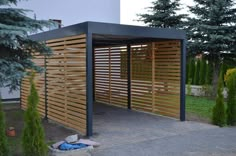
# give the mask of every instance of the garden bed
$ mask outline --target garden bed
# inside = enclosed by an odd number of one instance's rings
[[[4,109],[6,117],[6,121],[7,127],[13,126],[14,128],[15,126],[16,133],[16,137],[9,137],[9,143],[12,155],[15,156],[22,156],[21,144],[21,140],[22,132],[24,125],[24,120],[23,122],[24,116],[24,111],[21,110],[19,104],[5,104],[4,107]],[[46,138],[46,140],[49,145],[58,141],[62,140],[69,135],[76,134],[77,132],[66,128],[54,123],[43,121],[43,125],[45,130]]]

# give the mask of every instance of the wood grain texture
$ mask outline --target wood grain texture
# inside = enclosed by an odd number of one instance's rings
[[[71,128],[75,129],[79,131],[84,135],[86,134],[86,122],[87,115],[86,108],[86,35],[79,35],[47,41],[47,46],[51,47],[53,51],[52,55],[46,58],[47,89],[46,91],[47,95],[48,111],[48,115],[49,119],[53,120]],[[44,73],[42,74],[36,74],[35,80],[38,91],[40,98],[38,109],[41,115],[45,117],[45,84]],[[29,81],[27,77],[22,80],[21,92],[22,108],[24,111],[27,107],[27,98],[29,91]],[[44,67],[45,63],[44,57],[37,54],[33,60],[37,65]]]
[[[94,62],[95,62],[94,66],[95,72],[94,70],[95,76],[95,101],[98,102],[104,103],[121,107],[127,107],[127,89],[127,77],[123,76],[127,73],[127,68],[122,67],[121,59],[123,61],[127,61],[127,51],[126,47],[98,47],[100,48],[95,48],[94,53]]]
[[[156,42],[131,45],[131,109],[158,114],[159,114],[176,118],[179,118],[180,106],[180,90],[181,68],[180,63],[181,59],[180,46],[180,42],[176,40],[171,41],[160,41]],[[119,47],[101,47],[95,49],[95,90],[95,97],[96,101],[113,105],[126,107],[127,101],[127,57],[126,48],[117,46]]]

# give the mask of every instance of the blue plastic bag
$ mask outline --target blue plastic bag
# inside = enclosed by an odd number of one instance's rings
[[[61,144],[59,147],[60,150],[71,150],[84,148],[88,146],[88,145],[80,143],[76,144],[71,144],[64,142],[66,143]]]

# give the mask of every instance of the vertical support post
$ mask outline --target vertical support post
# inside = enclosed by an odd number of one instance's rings
[[[68,100],[67,90],[68,92],[67,87],[67,55],[66,51],[63,55],[64,72],[64,94],[65,92],[64,97],[64,108],[65,114],[64,118],[65,122],[68,122],[68,106],[67,108],[68,104],[67,106],[68,103],[67,98]],[[64,40],[64,49],[68,48],[67,47],[66,44],[66,40]]]
[[[45,91],[44,89],[45,95],[44,94],[45,98],[45,115],[44,119],[47,120],[48,120],[48,104],[47,100],[48,102],[47,88],[47,63],[46,65],[47,61],[47,57],[45,55],[44,58],[44,67],[45,71],[44,76],[44,85],[45,89],[44,87]]]
[[[185,40],[181,40],[181,75],[180,94],[181,92],[180,99],[180,119],[181,121],[185,121],[185,85],[186,69],[186,40],[184,39]]]
[[[93,59],[92,42],[92,33],[88,32],[87,31],[86,40],[86,91],[87,101],[86,99],[87,105],[87,136],[92,136],[93,132],[93,101],[94,103],[93,96],[94,91],[93,84]]]
[[[20,81],[20,109],[22,109],[22,78]],[[1,91],[0,94],[0,98],[2,99],[1,95]]]
[[[111,70],[111,47],[109,47],[108,50],[108,58],[109,56],[108,61],[109,63],[108,64],[109,68],[108,66],[109,76],[109,90],[108,94],[109,100],[109,104],[111,104],[111,102],[112,96],[111,98],[112,94],[111,87],[111,81],[112,83],[111,78],[111,73],[112,75]]]
[[[128,99],[127,104],[127,108],[130,109],[131,109],[131,73],[132,75],[131,70],[131,48],[129,43],[127,46],[127,89],[128,97],[127,97]]]
[[[151,53],[152,65],[152,112],[155,112],[155,42],[152,42],[151,47],[152,55]]]
[[[95,71],[95,49],[93,45],[92,47],[93,61],[93,65],[94,69],[93,72],[93,99],[95,103],[96,101],[96,86],[95,88],[96,84],[95,74],[96,76]]]

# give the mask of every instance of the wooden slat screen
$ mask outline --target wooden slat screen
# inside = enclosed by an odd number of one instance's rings
[[[38,110],[41,116],[44,116],[45,114],[45,82],[44,80],[45,76],[44,72],[40,73],[36,73],[35,76],[34,83],[35,81],[36,88],[38,92],[39,99]],[[23,78],[21,82],[21,106],[23,110],[26,110],[27,106],[27,101],[30,91],[30,83],[29,76],[27,76]],[[45,60],[44,56],[40,56],[40,55],[36,53],[32,61],[37,65],[41,67],[44,67],[45,65]]]
[[[141,111],[152,112],[152,80],[152,60],[151,55],[152,49],[151,44],[141,44],[137,45],[132,45],[131,48],[131,99],[131,105],[132,109],[140,110]]]
[[[160,114],[167,116],[178,118],[179,118],[180,114],[180,96],[181,64],[181,54],[180,41],[164,41],[160,42],[157,42],[154,44],[155,48],[154,47],[155,53],[155,69],[154,67],[155,73],[155,108],[154,112]]]
[[[86,134],[86,71],[86,35],[81,35],[59,39],[47,41],[47,45],[53,49],[53,55],[47,59],[46,63],[47,73],[47,88],[48,116],[49,118],[67,126],[79,130],[81,133]]]
[[[122,107],[127,107],[127,79],[128,78],[123,75],[127,74],[127,70],[125,71],[120,71],[122,70],[121,63],[121,59],[127,62],[127,48],[125,47],[109,47],[105,48],[95,48],[94,53],[95,59],[94,57],[95,63],[95,101],[103,103],[110,104]]]
[[[180,41],[172,40],[174,41],[160,41],[156,42],[131,45],[131,109],[158,114],[172,117],[179,118],[180,114],[180,82],[181,76],[180,74],[181,70],[180,64],[181,60]],[[95,48],[95,101],[115,105],[122,106],[127,108],[127,87],[127,51],[124,47],[120,55],[119,52],[121,48],[109,47],[105,48]]]
[[[94,80],[95,92],[95,101],[97,102],[106,103],[110,103],[110,59],[109,48],[96,48],[94,52],[94,57],[95,65],[94,70],[95,70],[94,74],[95,76]]]
[[[48,118],[71,128],[75,129],[79,131],[83,134],[86,134],[87,117],[86,96],[86,35],[78,35],[80,36],[75,36],[52,40],[46,41],[47,45],[52,48],[54,54],[46,59],[46,93],[48,108]],[[38,91],[40,95],[40,100],[39,109],[42,115],[45,115],[45,87],[44,74],[36,75],[36,82]],[[22,82],[21,91],[22,104],[22,108],[25,109],[26,105],[27,96],[29,89],[29,84],[28,79],[25,78]],[[34,60],[39,66],[44,66],[44,60],[42,56],[36,56]]]

